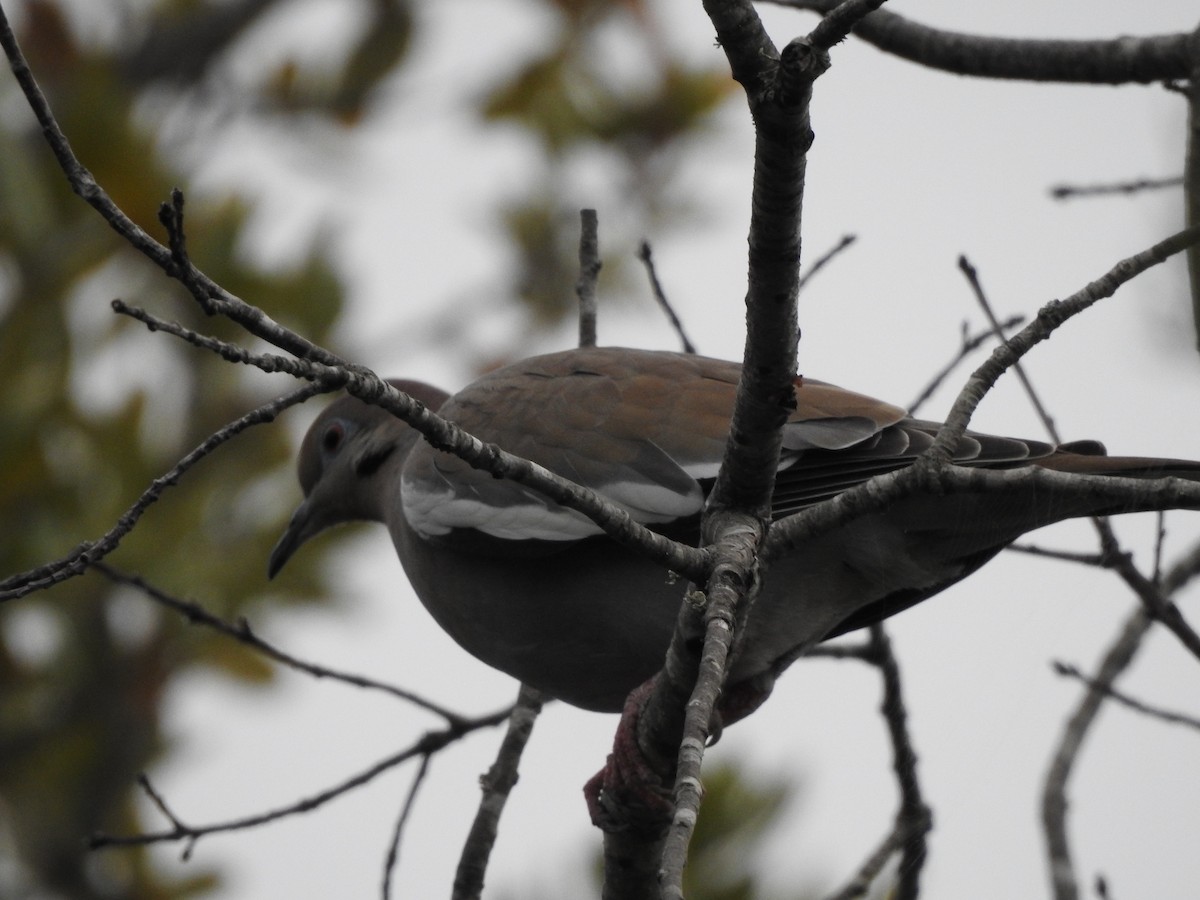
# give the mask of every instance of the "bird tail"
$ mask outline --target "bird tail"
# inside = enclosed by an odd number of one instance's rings
[[[1061,445],[1052,455],[1040,460],[1036,464],[1048,469],[1070,473],[1101,475],[1145,479],[1176,477],[1191,481],[1200,481],[1200,461],[1180,459],[1143,457],[1108,456],[1102,444],[1092,441],[1082,441]]]

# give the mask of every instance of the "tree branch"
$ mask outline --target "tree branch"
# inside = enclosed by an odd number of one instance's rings
[[[272,354],[257,354],[116,301],[113,308],[145,323],[151,330],[165,332],[221,356],[228,361],[253,366],[269,373],[282,372],[316,382],[312,393],[342,389],[367,403],[379,406],[414,427],[434,447],[454,454],[474,467],[533,488],[558,503],[586,515],[615,540],[683,576],[702,581],[709,569],[709,552],[671,540],[635,522],[626,512],[599,494],[560,477],[541,466],[477,438],[427,409],[422,403],[400,391],[368,369],[357,366],[329,366],[313,360],[289,359]]]
[[[1119,635],[1102,658],[1096,675],[1090,680],[1074,712],[1067,721],[1043,783],[1041,811],[1051,885],[1055,900],[1078,900],[1079,890],[1072,862],[1066,820],[1069,804],[1066,793],[1067,785],[1084,740],[1116,679],[1132,662],[1153,620],[1144,605],[1128,617]],[[1171,567],[1155,588],[1164,602],[1200,573],[1200,542]]]
[[[526,685],[522,685],[495,762],[481,780],[483,794],[480,805],[461,854],[453,886],[452,900],[476,900],[481,896],[488,862],[498,831],[499,821],[509,794],[517,782],[520,760],[544,701],[540,692]]]
[[[1151,623],[1145,609],[1137,609],[1127,620],[1118,637],[1103,657],[1095,680],[1098,685],[1087,688],[1075,711],[1069,718],[1053,757],[1043,785],[1041,813],[1054,900],[1078,900],[1079,892],[1072,862],[1066,820],[1068,805],[1066,787],[1083,741],[1097,715],[1106,695],[1098,686],[1110,684],[1132,661]]]
[[[651,287],[653,295],[680,340],[681,348],[684,353],[693,354],[697,352],[695,346],[686,333],[682,323],[667,296],[658,277],[650,243],[644,239],[639,245],[638,258],[644,265]]]
[[[247,428],[271,422],[284,410],[308,399],[324,389],[320,384],[305,386],[257,408],[228,424],[207,438],[149,486],[118,520],[116,524],[100,538],[82,543],[66,556],[28,571],[14,574],[0,581],[0,603],[45,589],[79,575],[112,552],[135,526],[147,509],[152,505],[191,468],[222,445]]]
[[[426,733],[412,745],[383,759],[361,772],[330,788],[286,806],[236,819],[200,826],[188,826],[172,814],[165,812],[165,805],[159,797],[155,802],[172,823],[172,829],[124,836],[95,833],[88,840],[89,850],[120,846],[138,846],[182,840],[193,846],[200,838],[213,834],[248,829],[284,818],[309,812],[349,792],[370,782],[383,773],[413,758],[430,756],[467,735],[482,728],[494,726],[508,718],[509,709]]]
[[[113,582],[135,588],[155,602],[184,616],[190,624],[199,625],[216,631],[289,668],[317,678],[337,681],[354,687],[382,692],[411,703],[442,718],[451,726],[462,726],[473,720],[400,687],[350,672],[337,670],[300,659],[284,651],[255,634],[246,618],[240,617],[234,625],[211,613],[198,603],[177,598],[152,585],[140,576],[122,572],[103,562],[93,562],[91,567]]]
[[[1112,183],[1079,185],[1071,184],[1060,184],[1049,189],[1050,196],[1058,200],[1065,200],[1083,197],[1109,196],[1122,194],[1129,195],[1166,188],[1175,188],[1183,186],[1185,180],[1181,176],[1158,178],[1142,178]],[[1190,217],[1187,224],[1197,224]]]
[[[1098,40],[1053,40],[986,37],[932,28],[887,11],[874,12],[854,28],[855,35],[887,53],[931,68],[962,75],[1006,79],[1098,84],[1147,83],[1189,79],[1192,69],[1189,34],[1178,34]],[[778,5],[827,15],[838,6],[837,0],[765,0]]]
[[[384,872],[381,889],[382,900],[390,900],[393,875],[397,865],[404,831],[420,789],[423,784],[431,763],[432,754],[426,754],[421,757],[421,762],[406,794],[405,800],[395,826],[384,865]]]
[[[1053,300],[1042,307],[1035,320],[994,350],[989,359],[977,369],[961,391],[926,458],[948,460],[955,445],[965,430],[978,404],[1002,374],[1037,344],[1049,338],[1052,333],[1069,319],[1101,300],[1111,296],[1124,284],[1143,272],[1200,241],[1200,226],[1193,226],[1177,233],[1132,256],[1120,261],[1102,276],[1064,300]]]
[[[702,794],[700,768],[733,639],[745,618],[758,583],[758,557],[766,530],[783,425],[794,406],[794,379],[797,367],[799,265],[806,157],[813,138],[809,115],[813,83],[829,66],[828,49],[881,0],[848,0],[830,22],[820,24],[809,37],[794,39],[778,55],[750,2],[706,0],[705,5],[735,78],[745,90],[756,137],[748,258],[747,331],[742,369],[724,457],[702,519],[702,544],[715,548],[714,566],[707,584],[703,623],[691,604],[684,603],[664,668],[638,720],[638,741],[648,759],[664,758],[669,747],[678,748],[674,776],[675,813],[664,842],[658,888],[664,898],[682,897],[682,876]],[[606,859],[628,859],[630,849],[624,839],[606,833]],[[691,637],[704,634],[698,661]],[[648,857],[633,869],[650,872]],[[656,853],[656,843],[645,842],[644,847]],[[678,710],[687,710],[681,723]]]
[[[1060,661],[1053,661],[1052,668],[1058,675],[1077,680],[1090,689],[1099,690],[1108,698],[1134,711],[1166,723],[1182,725],[1200,731],[1200,717],[1172,711],[1146,703],[1118,690],[1110,684],[1105,684],[1085,674],[1076,666]]]
[[[1188,105],[1188,118],[1184,178],[1185,221],[1192,226],[1200,225],[1200,26],[1187,37],[1187,47],[1190,52],[1190,63],[1187,78],[1186,94]],[[1197,347],[1200,347],[1200,248],[1193,246],[1188,253],[1188,267],[1193,313],[1193,326],[1196,332]]]
[[[598,221],[596,209],[584,209],[580,211],[581,229],[579,248],[580,273],[576,283],[576,291],[579,302],[579,347],[595,347],[597,342],[597,302],[596,297],[597,283],[602,264],[598,246]]]
[[[992,328],[970,335],[967,324],[964,320],[962,327],[960,348],[955,356],[933,376],[922,390],[908,405],[909,414],[915,416],[918,411],[949,376],[965,359],[996,333]],[[1025,321],[1022,315],[1014,315],[999,323],[1001,337],[1009,331],[1018,327]]]

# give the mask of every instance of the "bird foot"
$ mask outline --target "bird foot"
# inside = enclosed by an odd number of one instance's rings
[[[657,830],[669,824],[674,811],[672,796],[673,778],[660,772],[646,757],[638,743],[638,722],[654,686],[653,678],[631,692],[626,700],[614,739],[613,748],[604,767],[584,785],[584,795],[593,824],[607,832],[624,831],[632,828]]]

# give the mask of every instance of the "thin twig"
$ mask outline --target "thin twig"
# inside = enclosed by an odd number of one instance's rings
[[[1043,784],[1041,811],[1052,889],[1056,900],[1078,900],[1079,889],[1072,862],[1066,822],[1068,803],[1066,793],[1067,785],[1082,743],[1113,683],[1132,661],[1153,621],[1145,607],[1140,607],[1129,616],[1119,635],[1105,654],[1097,671],[1065,726]],[[1200,571],[1200,541],[1168,570],[1156,587],[1165,598],[1174,595]]]
[[[962,336],[961,345],[956,356],[934,375],[922,390],[907,407],[910,415],[916,415],[919,410],[962,362],[994,334],[994,329],[990,328],[973,335],[968,335],[966,321],[962,327]],[[999,324],[1001,335],[1025,323],[1025,316],[1013,315]]]
[[[823,658],[835,660],[847,660],[870,661],[871,651],[870,644],[865,642],[851,643],[840,642],[842,643],[824,643],[808,649],[802,658],[806,659]]]
[[[948,461],[979,403],[1001,375],[1036,345],[1046,340],[1064,323],[1101,300],[1112,296],[1121,286],[1148,269],[1163,262],[1200,241],[1200,226],[1193,226],[1177,233],[1132,256],[1120,261],[1102,276],[1064,300],[1054,300],[1042,307],[1034,321],[993,351],[988,360],[976,370],[961,391],[931,448],[916,465],[928,467]]]
[[[644,264],[651,286],[653,295],[660,308],[667,317],[670,324],[680,340],[683,352],[690,354],[696,353],[696,348],[686,333],[682,323],[666,295],[658,277],[652,254],[651,245],[646,239],[639,244],[638,259]]]
[[[124,213],[96,181],[90,171],[79,161],[56,120],[44,95],[34,78],[4,11],[0,7],[0,41],[16,79],[41,128],[46,141],[73,191],[92,207],[122,238],[170,277],[174,278],[188,290],[206,313],[219,313],[238,323],[249,332],[301,358],[319,361],[327,365],[345,364],[340,358],[281,326],[263,312],[226,291],[193,265],[153,238]],[[171,234],[171,228],[182,224],[183,193],[175,190],[169,207],[164,207],[162,218],[171,224],[168,228],[170,243],[182,245],[181,234]]]
[[[1101,553],[1086,553],[1045,548],[1038,545],[1018,543],[1014,543],[1007,546],[1006,550],[1035,556],[1102,568],[1109,566],[1109,560]]]
[[[1100,535],[1102,551],[1110,561],[1110,566],[1126,583],[1141,601],[1145,610],[1153,619],[1166,627],[1194,657],[1200,660],[1200,636],[1184,618],[1178,607],[1158,585],[1151,581],[1136,568],[1129,553],[1122,551],[1108,520],[1094,519],[1094,525]]]
[[[809,39],[813,44],[827,50],[846,39],[855,27],[868,15],[882,6],[885,0],[844,0],[836,5],[810,34]]]
[[[845,234],[836,245],[826,251],[802,272],[798,280],[797,291],[802,292],[809,282],[815,276],[834,259],[853,244],[858,237],[853,234]]]
[[[392,880],[397,866],[404,829],[415,805],[415,800],[429,769],[432,758],[430,754],[425,754],[406,794],[406,798],[396,823],[385,859],[381,894],[382,900],[390,900]]]
[[[283,807],[222,822],[198,826],[186,826],[173,816],[167,816],[173,827],[168,830],[128,835],[93,834],[86,843],[90,849],[125,846],[139,846],[183,840],[194,842],[207,835],[248,829],[289,817],[309,812],[372,781],[380,775],[409,760],[418,757],[427,757],[479,729],[494,726],[507,719],[508,709],[439,730],[427,732],[412,745],[387,757],[336,785]]]
[[[153,804],[168,821],[177,829],[190,830],[174,813],[159,792],[155,789],[146,773],[142,772],[137,775],[137,783]],[[181,854],[181,861],[185,862],[189,861],[196,844],[196,838],[192,837],[185,841],[184,848]]]
[[[81,544],[64,557],[28,571],[12,575],[0,581],[0,602],[24,596],[78,576],[117,548],[125,536],[131,531],[148,508],[160,499],[166,490],[175,484],[190,468],[247,428],[271,422],[284,410],[308,399],[324,389],[321,385],[307,385],[258,407],[224,426],[203,441],[165,473],[152,481],[150,485],[122,515],[111,529],[99,538]]]
[[[204,626],[225,635],[290,668],[317,678],[338,681],[358,688],[380,691],[409,702],[445,719],[448,724],[461,726],[471,720],[405,689],[350,672],[341,671],[302,660],[287,653],[254,633],[245,617],[240,617],[236,623],[230,623],[211,613],[198,603],[175,597],[150,584],[140,576],[120,571],[103,562],[93,563],[93,568],[115,583],[134,587],[155,602],[184,616],[190,623]]]
[[[312,378],[315,370],[312,363],[270,353],[255,353],[230,342],[202,334],[177,322],[161,318],[139,307],[132,306],[119,299],[111,301],[111,307],[116,314],[126,316],[142,323],[152,332],[168,334],[196,347],[214,353],[228,362],[254,367],[268,374],[283,373],[302,379]]]
[[[891,858],[900,849],[901,833],[893,827],[861,864],[852,877],[835,893],[827,896],[824,900],[856,900],[867,895],[875,880]]]
[[[978,304],[984,313],[997,340],[1002,344],[1006,341],[1003,329],[984,291],[977,271],[965,255],[960,255],[958,262],[959,269],[967,279]],[[1054,443],[1061,443],[1054,420],[1046,409],[1028,377],[1020,361],[1014,361],[1011,369],[1020,382],[1030,402]]]
[[[1022,481],[1067,493],[1116,491],[1132,509],[1172,508],[1192,505],[1193,488],[1176,479],[1168,478],[1134,484],[1107,477],[1054,472],[1036,467],[995,472],[980,468],[966,469],[949,465],[955,447],[965,431],[978,404],[1005,370],[1069,319],[1117,291],[1119,287],[1141,273],[1200,241],[1200,226],[1192,226],[1115,265],[1107,273],[1064,300],[1051,301],[1040,310],[1035,320],[994,350],[989,359],[976,369],[961,391],[931,447],[908,468],[875,477],[836,496],[773,524],[762,549],[767,560],[788,554],[810,538],[909,495],[923,491],[1008,491]],[[1165,491],[1176,499],[1166,499]]]
[[[1148,704],[1118,690],[1110,684],[1103,683],[1086,675],[1075,666],[1061,661],[1054,661],[1051,666],[1058,675],[1075,679],[1092,689],[1101,691],[1109,698],[1135,711],[1167,723],[1184,725],[1200,731],[1200,717],[1171,711]]]
[[[1166,511],[1158,510],[1155,516],[1156,527],[1155,536],[1153,561],[1151,579],[1156,584],[1161,584],[1163,576],[1163,555],[1167,534],[1165,525],[1166,519]]]
[[[1048,190],[1053,199],[1064,200],[1082,197],[1109,196],[1116,194],[1129,195],[1146,191],[1167,188],[1175,188],[1183,185],[1183,176],[1160,178],[1144,178],[1107,184],[1075,185],[1064,184],[1055,186]]]
[[[283,372],[314,381],[313,393],[342,389],[368,403],[380,406],[418,430],[433,446],[457,455],[472,466],[531,487],[564,506],[574,509],[589,517],[612,538],[684,576],[702,580],[709,567],[709,551],[673,541],[634,521],[627,512],[601,495],[555,474],[547,469],[472,436],[363,367],[331,367],[318,362],[289,359],[272,354],[256,354],[228,342],[197,333],[177,323],[165,320],[116,300],[113,309],[142,321],[149,329],[168,333],[230,361],[253,366],[268,372]]]

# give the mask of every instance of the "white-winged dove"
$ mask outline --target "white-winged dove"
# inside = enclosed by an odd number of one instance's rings
[[[299,455],[299,477],[305,497],[270,557],[272,577],[303,542],[332,525],[354,519],[386,523],[406,573],[428,611],[461,646],[488,664],[573,705],[596,710],[619,711],[627,694],[661,667],[684,587],[656,564],[608,539],[593,522],[512,481],[498,479],[426,444],[413,429],[379,408],[345,396],[324,410],[309,429]],[[699,356],[615,348],[571,350],[525,360],[489,373],[452,397],[421,382],[398,381],[394,384],[473,434],[608,497],[638,521],[679,540],[697,541],[699,517],[722,456],[741,365]],[[927,598],[965,577],[1023,533],[1066,518],[1134,511],[1102,500],[1066,499],[1029,488],[1005,494],[916,495],[822,535],[770,566],[726,682],[769,689],[781,661],[831,636],[870,624]],[[881,473],[905,466],[930,444],[938,424],[909,418],[901,408],[806,377],[796,380],[796,411],[788,418],[772,511],[778,519]],[[1062,446],[969,433],[954,453],[958,464],[999,468],[1026,466],[1143,478],[1170,474],[1200,481],[1200,462],[1110,457],[1093,441]]]

